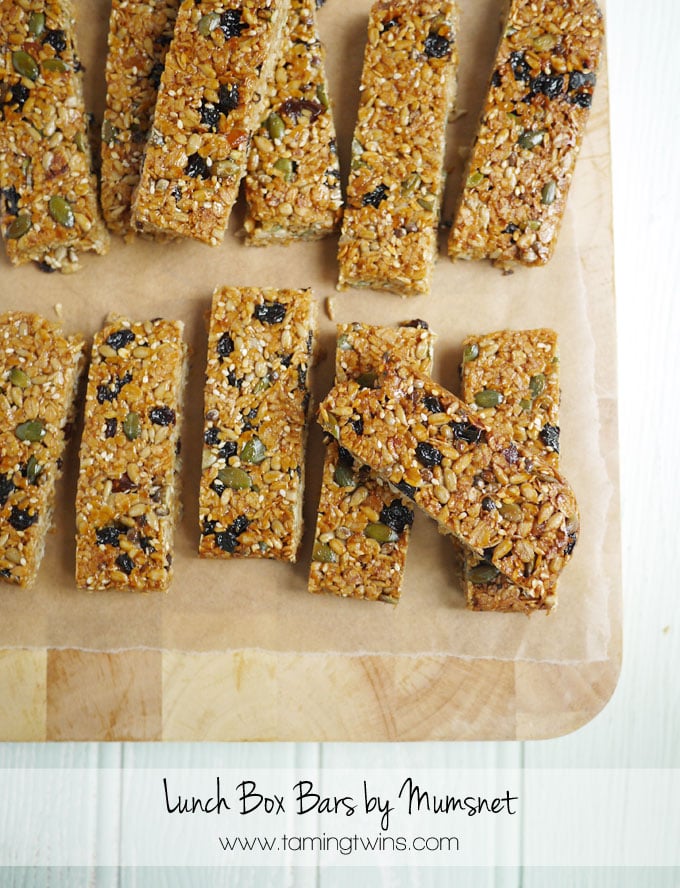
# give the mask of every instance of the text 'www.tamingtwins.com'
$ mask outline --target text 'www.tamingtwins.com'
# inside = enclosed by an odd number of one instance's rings
[[[219,844],[224,852],[294,852],[311,853],[328,852],[349,855],[356,853],[385,852],[459,852],[460,842],[456,836],[417,836],[410,839],[403,836],[386,836],[381,834],[371,837],[355,835],[347,835],[337,836],[324,834],[320,836],[283,835],[268,837],[219,836]]]

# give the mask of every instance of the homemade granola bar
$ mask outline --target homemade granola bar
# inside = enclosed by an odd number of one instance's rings
[[[384,347],[384,368],[372,389],[352,381],[335,385],[319,409],[319,422],[357,459],[413,500],[461,543],[487,560],[518,585],[537,596],[549,594],[576,544],[579,523],[577,503],[573,491],[549,463],[537,458],[533,451],[491,431],[463,402],[399,358],[389,347]]]
[[[84,109],[81,68],[76,49],[72,0],[0,0],[0,190],[0,224],[10,262],[16,265],[36,260],[46,270],[75,271],[78,267],[78,252],[83,251],[107,252],[108,234],[99,216],[96,179],[93,173],[88,135],[88,119]]]
[[[268,82],[274,70],[290,0],[183,0],[178,13],[173,40],[167,55],[159,88],[152,129],[147,143],[141,178],[133,199],[133,225],[148,232],[166,232],[191,237],[215,246],[222,241],[245,167],[251,135],[260,120]]]
[[[311,290],[243,288],[224,287],[214,292],[209,335],[204,408],[205,418],[199,517],[201,532],[199,555],[215,557],[266,557],[295,562],[302,532],[302,502],[309,399],[308,372],[312,356],[315,322]]]
[[[102,131],[101,201],[104,218],[109,229],[123,236],[129,232],[132,194],[139,180],[144,151],[153,116],[157,93],[168,47],[170,43],[180,0],[112,0],[109,29],[106,71],[107,92]]]
[[[311,593],[328,592],[338,595],[397,603],[400,596],[413,512],[408,503],[381,480],[372,475],[367,467],[356,464],[350,454],[332,438],[327,445],[308,589]],[[352,379],[369,384],[380,365],[380,354],[376,365],[371,360],[371,342],[367,342],[367,334],[378,334],[394,345],[407,360],[427,374],[431,371],[434,336],[422,321],[418,326],[402,326],[398,328],[370,328],[362,324],[339,325],[336,352],[336,380],[340,382]]]
[[[462,394],[472,416],[480,418],[505,438],[510,438],[554,467],[558,468],[559,450],[559,361],[556,332],[546,329],[514,331],[507,330],[467,338],[464,342],[462,373]],[[534,610],[550,610],[558,603],[554,592],[544,597],[530,597],[528,591],[509,582],[487,561],[468,554],[464,560],[464,582],[468,607],[474,610],[515,611],[529,613]],[[552,514],[549,506],[544,506],[544,514],[536,517],[537,524],[548,521]],[[493,500],[486,500],[482,508],[493,508]]]
[[[63,451],[70,432],[75,394],[82,364],[84,342],[79,336],[65,337],[58,326],[36,315],[22,312],[10,312],[0,315],[0,579],[23,587],[34,581],[43,555],[46,534],[51,524],[56,482],[61,473]]]
[[[352,146],[351,169],[338,253],[340,290],[350,286],[382,288],[406,295],[429,293],[437,247],[437,232],[444,179],[444,154],[446,122],[453,106],[456,91],[458,9],[453,0],[381,0],[371,9],[361,86],[361,99]]]
[[[544,265],[553,254],[591,103],[603,42],[603,19],[595,0],[513,0],[498,51],[478,133],[466,171],[463,189],[449,239],[449,253],[452,259],[492,259],[498,264]]]
[[[293,0],[284,33],[282,52],[269,89],[267,115],[254,135],[249,152],[245,189],[248,212],[244,225],[247,243],[257,245],[289,242],[296,239],[314,240],[334,232],[340,220],[342,199],[335,131],[324,65],[326,52],[319,39],[315,14],[315,0]]]
[[[179,509],[178,488],[179,436],[182,413],[182,396],[186,359],[182,322],[159,319],[137,323],[116,316],[94,338],[88,383],[76,505],[76,580],[79,588],[90,590],[114,589],[143,591],[167,589],[172,577],[173,535]]]

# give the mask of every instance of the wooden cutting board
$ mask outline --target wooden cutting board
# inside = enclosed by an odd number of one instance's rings
[[[605,638],[595,655],[578,659],[496,658],[491,648],[461,655],[455,648],[412,645],[403,650],[372,650],[369,645],[330,653],[310,647],[297,651],[293,637],[280,645],[231,645],[219,648],[193,643],[164,645],[162,636],[137,630],[132,644],[97,645],[86,630],[48,633],[53,643],[35,643],[30,594],[26,597],[26,632],[18,630],[0,653],[0,740],[327,740],[534,739],[564,734],[586,723],[606,704],[616,684],[621,662],[621,599],[615,331],[607,70],[600,77],[587,135],[570,196],[567,221],[577,243],[577,274],[586,293],[584,333],[593,343],[588,383],[595,392],[597,421],[579,441],[584,453],[572,452],[571,461],[584,460],[587,474],[592,454],[600,455],[610,495],[601,512],[601,561],[609,585],[600,619]],[[32,269],[13,270],[0,258],[0,309],[21,307],[49,312],[57,301],[65,305],[67,321],[82,316],[83,331],[90,334],[102,320],[103,305],[144,303],[140,313],[149,316],[163,312],[165,280],[155,274],[161,259],[152,243],[127,248],[117,241],[106,258],[86,257],[84,270],[74,278],[44,277]],[[462,0],[460,107],[469,113],[451,127],[452,157],[445,214],[450,213],[459,184],[459,147],[469,144],[493,51],[501,0]],[[346,166],[360,70],[367,2],[330,0],[320,13],[320,28],[328,45],[330,84],[338,112],[340,156]],[[477,329],[474,306],[456,303],[455,288],[461,272],[441,252],[432,296],[406,302],[396,298],[356,292],[335,297],[340,322],[358,318],[390,323],[410,316],[439,317],[440,346],[457,349],[440,319],[448,313],[461,315],[467,333]],[[232,239],[218,252],[181,244],[188,257],[200,256],[221,275],[213,283],[254,283],[259,262],[272,278],[295,262],[285,250],[249,251]],[[76,3],[90,105],[101,115],[108,2]],[[70,531],[59,528],[49,547],[36,594],[53,594],[52,584],[69,585],[73,542]],[[527,323],[548,327],[564,308],[549,269],[518,272],[528,289],[540,282],[541,298]],[[333,294],[335,241],[314,248],[308,276],[322,279],[320,297]],[[139,276],[140,297],[123,289],[132,286],[125,263],[142,255],[149,269]],[[479,289],[502,287],[500,273],[479,265]],[[303,566],[291,580],[291,589],[305,586]],[[186,313],[196,314],[206,301],[187,302]],[[0,614],[8,595],[23,594],[0,589]],[[62,601],[69,607],[75,593],[69,588]],[[414,569],[414,586],[428,577]],[[454,618],[468,618],[459,602]],[[567,404],[563,423],[568,434],[570,413]],[[218,619],[234,617],[227,606]]]

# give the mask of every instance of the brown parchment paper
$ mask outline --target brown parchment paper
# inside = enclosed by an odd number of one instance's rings
[[[175,582],[168,594],[84,593],[74,589],[74,506],[78,434],[69,452],[50,538],[37,585],[28,591],[0,585],[0,647],[76,648],[109,651],[142,647],[184,651],[225,651],[248,648],[288,652],[378,653],[575,662],[607,659],[610,630],[609,609],[614,593],[607,576],[606,524],[616,512],[611,453],[601,453],[598,433],[603,413],[615,398],[615,378],[605,372],[613,362],[611,253],[591,250],[595,230],[610,224],[607,87],[602,74],[558,249],[546,269],[521,269],[507,276],[487,264],[452,264],[445,255],[444,236],[431,296],[408,300],[374,291],[335,292],[337,239],[288,247],[249,248],[236,236],[244,218],[242,206],[235,210],[227,239],[219,249],[188,242],[126,244],[114,237],[107,257],[85,256],[82,271],[72,276],[46,275],[31,267],[11,269],[4,255],[0,258],[0,309],[32,309],[54,319],[57,304],[61,305],[66,330],[92,334],[111,309],[139,319],[161,315],[185,320],[192,356],[183,439],[184,517],[176,538]],[[320,304],[321,357],[313,378],[317,402],[331,386],[335,327],[322,308],[326,297],[332,297],[336,322],[394,323],[414,317],[425,318],[438,334],[434,376],[457,392],[462,337],[495,329],[551,326],[559,332],[562,361],[562,468],[579,496],[583,526],[578,547],[560,582],[560,607],[550,617],[467,613],[450,542],[438,534],[434,523],[418,514],[412,538],[400,606],[308,595],[306,585],[323,453],[320,431],[314,422],[309,443],[304,543],[297,566],[261,560],[202,561],[197,558],[197,499],[202,429],[202,388],[206,341],[204,318],[213,288],[219,284],[312,287]],[[464,147],[471,142],[498,35],[502,0],[461,0],[459,113],[449,126],[449,175],[444,218],[450,217],[459,184]],[[338,128],[340,155],[345,174],[356,107],[369,2],[365,0],[329,0],[319,13]],[[76,2],[88,102],[101,121],[108,4],[102,0]],[[601,281],[601,288],[585,287],[584,267],[589,281]]]

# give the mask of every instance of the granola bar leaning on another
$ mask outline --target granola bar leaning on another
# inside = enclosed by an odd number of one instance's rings
[[[62,460],[73,418],[76,390],[83,363],[84,342],[79,336],[65,337],[58,326],[36,315],[22,312],[0,314],[0,579],[24,587],[35,580],[44,551],[46,535],[50,527],[57,481],[61,474]]]
[[[172,34],[180,0],[140,0],[134,3],[127,0],[112,0],[109,28],[106,73],[107,92],[102,131],[101,203],[107,227],[116,234],[125,235],[132,231],[130,221],[132,194],[139,180],[145,147],[152,121],[158,88]]]
[[[259,123],[269,81],[278,56],[290,0],[183,0],[177,16],[173,39],[167,55],[159,88],[152,129],[147,143],[141,178],[133,198],[133,225],[148,233],[169,233],[193,238],[217,246],[223,239],[246,165],[246,156],[253,131]]]
[[[472,417],[480,419],[496,433],[514,441],[556,469],[559,458],[559,405],[560,401],[558,344],[556,332],[548,329],[513,331],[507,330],[465,338],[462,371],[462,394]],[[556,590],[543,597],[533,597],[529,591],[511,583],[490,562],[467,553],[464,560],[464,581],[467,604],[471,610],[512,611],[530,613],[535,610],[551,611],[557,604]],[[561,521],[548,502],[535,518],[538,525]],[[498,507],[494,498],[482,499],[482,508],[488,510]],[[510,505],[505,510],[514,510],[516,506]]]
[[[351,169],[338,253],[340,289],[355,286],[386,289],[405,295],[428,293],[437,250],[437,233],[444,180],[445,127],[455,99],[458,57],[457,52],[458,9],[453,0],[380,0],[371,10],[361,86],[361,99],[352,146]]]
[[[336,231],[341,216],[342,198],[335,130],[325,71],[325,50],[320,41],[316,24],[315,0],[293,0],[284,33],[282,52],[269,88],[268,103],[269,112],[254,135],[249,152],[245,189],[248,212],[244,224],[247,244],[260,245],[290,242],[297,239],[316,240]]]
[[[399,603],[410,531],[414,516],[410,504],[364,466],[355,463],[351,455],[332,438],[327,445],[308,588],[311,593],[329,592],[337,595]],[[426,373],[431,372],[434,335],[422,321],[413,326],[405,325],[398,328],[374,328],[358,323],[339,325],[336,352],[336,381],[341,382],[351,379],[369,385],[380,366],[381,354],[371,356],[372,339],[366,338],[377,334],[395,347],[411,363]]]
[[[94,338],[87,391],[76,504],[76,581],[79,588],[89,590],[115,589],[140,591],[167,590],[172,577],[173,535],[179,512],[179,438],[182,415],[182,393],[187,363],[182,322],[161,319],[139,322],[114,317]]]
[[[315,304],[310,290],[244,288],[222,287],[213,294],[209,336],[204,405],[205,412],[204,443],[200,489],[199,518],[201,532],[199,555],[211,557],[266,557],[295,562],[302,532],[302,508],[309,399],[308,372],[312,358],[315,334]]]
[[[374,388],[363,388],[353,381],[337,384],[320,406],[319,417],[320,425],[358,460],[411,499],[473,553],[489,561],[516,584],[538,596],[548,595],[576,545],[579,523],[578,508],[573,490],[549,463],[539,459],[524,445],[518,445],[487,428],[458,398],[403,361],[388,347],[384,348],[384,365]],[[546,523],[539,522],[540,515],[550,506],[555,517]],[[486,496],[494,502],[494,509],[482,508]]]
[[[490,259],[500,265],[541,265],[548,262],[554,252],[570,186],[590,109],[604,39],[603,18],[595,0],[513,0],[498,50],[478,133],[466,170],[464,185],[449,239],[449,254],[452,259]]]
[[[36,261],[46,270],[74,271],[79,267],[78,254],[83,251],[106,252],[109,245],[108,234],[99,216],[96,179],[93,170],[88,134],[88,120],[83,101],[81,68],[76,49],[72,0],[43,0],[39,2],[0,1],[0,223],[10,261],[15,265]]]

